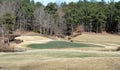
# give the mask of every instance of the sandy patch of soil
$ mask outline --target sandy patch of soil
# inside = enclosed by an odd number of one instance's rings
[[[17,37],[14,39],[19,39],[24,41],[20,44],[17,44],[17,46],[24,47],[29,44],[33,44],[42,43],[46,43],[50,41],[54,41],[53,40],[42,36],[19,36],[21,37]]]
[[[30,41],[43,40],[50,40],[50,39],[45,37],[39,36],[22,36],[15,38],[18,39],[25,41]]]

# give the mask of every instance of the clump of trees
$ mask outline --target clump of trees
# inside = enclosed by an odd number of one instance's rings
[[[119,15],[120,11],[119,12],[120,8],[117,7],[120,7],[120,2],[115,2],[105,3],[105,1],[103,0],[101,2],[91,1],[90,2],[86,0],[82,1],[80,0],[80,1],[76,3],[72,2],[68,4],[64,3],[62,4],[63,10],[64,10],[66,14],[65,15],[66,18],[65,19],[68,25],[72,27],[68,28],[72,30],[70,31],[74,31],[74,28],[79,25],[83,25],[85,33],[86,32],[91,32],[102,33],[100,32],[105,31],[111,33],[119,33],[120,27],[120,21],[119,23],[120,17],[120,13]]]
[[[80,0],[77,2],[76,3],[72,2],[68,4],[65,3],[65,2],[58,5],[55,3],[50,3],[46,6],[39,2],[35,3],[34,0],[0,0],[0,20],[1,28],[4,24],[6,26],[7,30],[13,31],[18,29],[22,31],[33,31],[38,32],[43,34],[52,35],[70,35],[77,30],[75,29],[81,26],[82,28],[83,26],[82,30],[86,32],[93,32],[100,33],[104,31],[108,32],[109,33],[120,33],[120,0],[119,2],[115,2],[111,1],[112,2],[107,3],[103,0],[99,2],[98,2],[94,0],[89,1],[85,0]],[[79,32],[78,30],[77,32]]]

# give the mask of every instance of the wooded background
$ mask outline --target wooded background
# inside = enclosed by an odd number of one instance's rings
[[[56,3],[50,3],[46,6],[39,2],[35,3],[34,0],[0,0],[0,23],[1,33],[9,33],[18,29],[18,30],[23,31],[34,31],[42,34],[53,35],[70,35],[77,30],[78,27],[83,27],[80,29],[86,32],[93,32],[100,33],[104,31],[110,33],[120,33],[120,1],[118,2],[110,1],[112,2],[107,3],[103,0],[102,0],[99,2],[98,2],[94,0],[89,1],[85,0],[80,0],[77,2],[76,3],[72,2],[68,4],[64,2],[59,5]]]

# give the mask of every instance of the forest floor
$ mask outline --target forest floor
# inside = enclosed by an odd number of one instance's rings
[[[16,44],[16,46],[28,49],[27,51],[23,52],[5,53],[4,52],[0,53],[0,70],[119,70],[120,68],[120,51],[113,51],[114,48],[115,49],[119,47],[120,47],[120,36],[108,34],[89,34],[85,33],[81,35],[71,39],[75,42],[77,42],[91,44],[102,46],[106,47],[104,49],[104,51],[102,48],[95,48],[94,50],[90,48],[86,49],[33,49],[27,48],[27,45],[32,44],[40,44],[49,42],[53,41],[57,41],[56,40],[48,38],[41,36],[29,36],[24,35],[20,37],[17,37],[17,39],[20,39],[24,41],[24,42],[20,44]],[[58,39],[61,40],[63,41],[63,39]],[[100,50],[102,49],[102,51]],[[111,48],[112,50],[110,50]]]

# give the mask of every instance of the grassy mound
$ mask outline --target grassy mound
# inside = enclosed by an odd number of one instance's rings
[[[94,45],[90,44],[76,43],[63,41],[51,41],[53,42],[49,42],[44,44],[31,44],[27,46],[31,48],[42,49],[54,49],[67,48],[78,48],[91,47],[104,47],[102,46]]]

